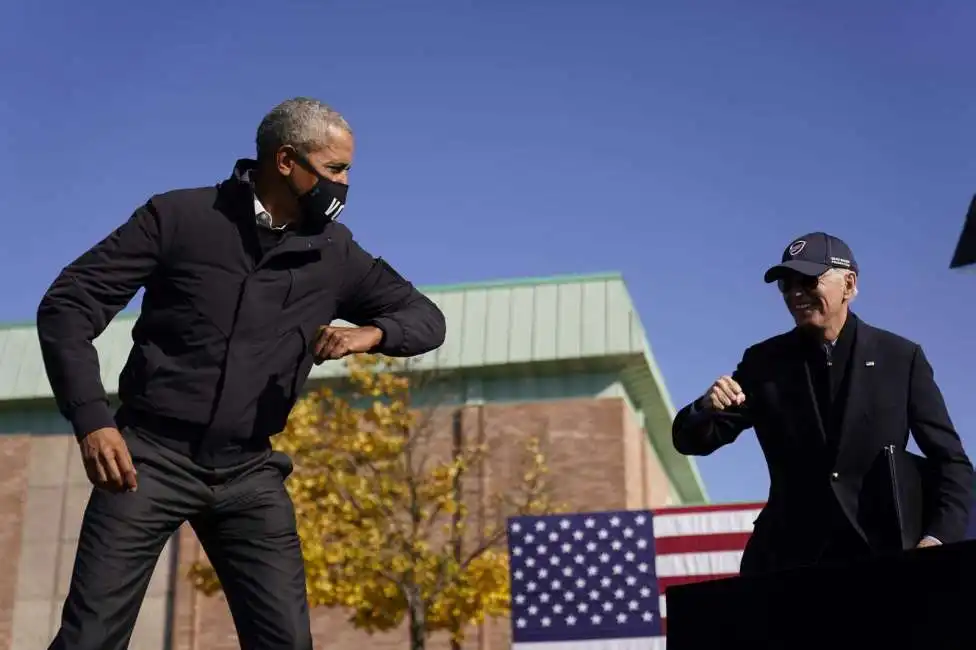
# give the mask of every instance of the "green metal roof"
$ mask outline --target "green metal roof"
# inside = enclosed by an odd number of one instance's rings
[[[634,406],[645,416],[644,426],[683,503],[708,500],[694,460],[675,452],[671,439],[671,423],[675,411],[621,274],[607,273],[420,287],[446,314],[448,336],[442,348],[418,359],[415,367],[501,376],[531,368],[545,368],[553,372],[584,372],[595,369],[616,371]],[[43,365],[34,323],[0,327],[0,402],[29,402],[53,398]],[[118,377],[132,346],[131,332],[136,313],[118,316],[95,342],[100,357],[103,386],[111,394],[117,391]],[[345,367],[339,363],[329,363],[313,368],[312,380],[342,376]]]

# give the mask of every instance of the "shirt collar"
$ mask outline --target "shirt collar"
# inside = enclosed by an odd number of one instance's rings
[[[275,226],[273,222],[273,218],[258,198],[254,190],[254,185],[251,176],[251,170],[247,170],[242,174],[241,179],[250,185],[252,193],[254,210],[256,223],[260,226],[273,230],[284,230],[288,225]]]

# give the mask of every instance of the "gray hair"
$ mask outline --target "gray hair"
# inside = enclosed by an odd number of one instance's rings
[[[835,278],[839,281],[842,281],[849,273],[855,276],[855,282],[851,298],[852,302],[858,293],[857,278],[857,274],[852,271],[838,268],[832,268],[823,274],[824,279],[831,279]]]
[[[353,134],[350,126],[340,114],[328,105],[312,98],[300,97],[284,101],[272,109],[263,119],[258,128],[256,138],[256,151],[258,160],[264,160],[274,156],[279,148],[286,145],[294,147],[300,154],[305,155],[327,146],[331,138],[337,130]]]

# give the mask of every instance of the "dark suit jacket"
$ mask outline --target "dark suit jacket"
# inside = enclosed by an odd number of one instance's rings
[[[966,530],[974,471],[951,421],[931,367],[918,344],[858,320],[850,361],[848,397],[840,427],[836,453],[829,453],[826,432],[817,408],[800,332],[796,329],[747,348],[733,376],[747,396],[744,405],[718,413],[698,412],[691,415],[692,404],[679,411],[673,424],[673,442],[680,454],[705,456],[734,441],[744,429],[753,428],[766,458],[771,479],[768,502],[756,522],[752,536],[743,556],[741,571],[746,574],[816,563],[823,546],[828,514],[837,504],[850,526],[876,550],[879,546],[880,527],[873,506],[879,490],[864,479],[876,465],[883,445],[905,449],[910,431],[934,469],[932,511],[925,533],[947,544],[963,539]]]

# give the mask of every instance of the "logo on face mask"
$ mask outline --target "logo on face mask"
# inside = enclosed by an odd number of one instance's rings
[[[325,216],[332,221],[337,221],[340,214],[346,205],[334,197],[333,198],[328,209],[325,212]]]
[[[306,218],[314,222],[322,222],[327,223],[337,220],[344,208],[347,190],[347,186],[320,177],[314,188],[297,198]]]
[[[806,243],[803,239],[795,242],[789,247],[788,251],[790,255],[795,257],[797,255],[805,248]]]

